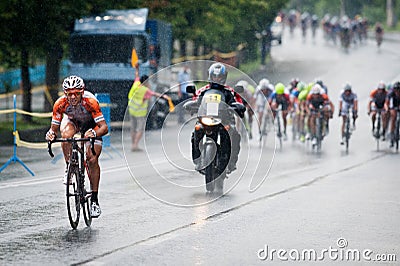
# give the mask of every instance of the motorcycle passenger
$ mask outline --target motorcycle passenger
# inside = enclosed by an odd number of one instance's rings
[[[382,140],[385,141],[386,129],[387,129],[388,113],[384,108],[385,103],[386,99],[388,92],[387,94],[385,83],[381,81],[378,85],[376,89],[372,90],[370,94],[370,98],[368,104],[368,115],[371,115],[372,125],[372,133],[375,136],[381,132],[375,132],[375,127],[376,115],[378,111],[381,112],[382,122]]]
[[[345,123],[350,110],[351,109],[353,113],[353,130],[355,130],[355,123],[358,116],[358,103],[357,94],[352,91],[352,86],[348,83],[346,83],[340,95],[339,102],[339,116],[342,116],[343,120],[342,121],[341,133],[342,138],[340,144],[344,146],[344,139]]]
[[[208,78],[209,84],[197,90],[193,98],[193,100],[200,104],[205,92],[210,89],[215,89],[221,91],[224,95],[226,104],[230,106],[234,103],[242,103],[240,95],[236,94],[233,89],[225,84],[228,72],[225,66],[221,63],[213,63],[208,70]],[[228,130],[220,131],[220,138],[222,154],[227,157],[223,158],[229,162],[227,172],[228,174],[236,170],[236,164],[240,150],[240,140],[241,138],[235,126],[235,117],[232,116],[229,122],[230,125]],[[201,152],[199,146],[200,141],[202,140],[205,134],[205,130],[201,127],[196,126],[201,124],[197,123],[194,131],[192,134],[192,158],[193,162],[196,166],[196,170],[200,170],[200,158]]]
[[[275,118],[278,107],[281,106],[283,122],[283,137],[285,141],[287,138],[286,130],[287,126],[287,116],[289,112],[292,108],[290,101],[290,97],[288,93],[286,92],[285,91],[285,87],[283,83],[277,83],[275,86],[275,90],[272,94],[270,98],[270,105],[273,112],[274,118]]]
[[[325,125],[322,129],[322,136],[325,136],[327,132],[329,118],[333,116],[332,115],[331,110],[333,113],[333,106],[327,95],[323,91],[323,90],[319,84],[315,84],[312,88],[308,96],[307,95],[306,106],[307,112],[309,116],[308,122],[308,126],[310,130],[312,138],[312,143],[314,146],[317,142],[316,135],[316,119],[319,113],[319,110],[322,106],[325,124]]]
[[[84,133],[84,138],[98,137],[105,136],[108,132],[108,128],[100,108],[99,103],[93,94],[85,90],[85,85],[83,79],[77,76],[70,76],[65,78],[62,85],[65,95],[61,97],[54,103],[53,110],[53,115],[50,128],[46,134],[46,140],[49,141],[55,140],[59,131],[62,138],[72,138],[77,132]],[[98,160],[102,150],[102,140],[96,140],[94,144],[95,156],[88,145],[86,148],[86,159],[88,163],[88,167],[90,172],[90,183],[92,192],[91,201],[92,201],[90,211],[93,218],[100,217],[101,211],[98,201],[98,192],[100,176],[100,168]],[[72,143],[63,142],[61,145],[66,165],[63,183],[67,184],[68,163],[70,159],[72,146]]]
[[[397,116],[397,110],[399,110],[400,106],[400,81],[398,81],[393,84],[393,88],[392,89],[387,96],[385,104],[385,107],[386,111],[390,110],[390,119],[391,123],[390,132],[390,136],[391,140],[390,147],[393,147],[394,143],[394,136],[395,124]]]

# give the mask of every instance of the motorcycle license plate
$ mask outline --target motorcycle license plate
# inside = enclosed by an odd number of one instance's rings
[[[204,99],[206,103],[220,103],[221,101],[221,95],[219,94],[208,94],[204,96]]]

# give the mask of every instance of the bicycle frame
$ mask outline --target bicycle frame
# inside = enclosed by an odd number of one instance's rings
[[[382,110],[380,109],[378,109],[376,115],[376,119],[377,125],[375,129],[374,136],[376,140],[377,144],[377,149],[379,152],[379,145],[380,135],[381,137],[380,132],[382,120],[381,114]]]
[[[316,134],[317,142],[316,147],[317,145],[317,151],[320,151],[321,149],[323,137],[324,116],[324,111],[322,106],[321,105],[319,109],[318,109],[315,126],[316,126]]]
[[[282,149],[282,135],[281,124],[280,119],[281,121],[281,115],[282,111],[281,106],[275,111],[275,115],[277,130],[276,135],[279,141],[279,148]]]
[[[352,133],[350,127],[351,122],[350,117],[350,113],[348,110],[346,114],[345,127],[345,132],[344,130],[345,136],[344,135],[345,139],[346,152],[348,152],[349,146],[349,141]]]

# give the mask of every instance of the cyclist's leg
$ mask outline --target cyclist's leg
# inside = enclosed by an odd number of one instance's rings
[[[381,111],[382,127],[382,132],[384,137],[385,137],[388,123],[388,116],[390,114],[383,109]]]
[[[74,123],[67,118],[64,118],[61,123],[60,128],[61,137],[64,138],[72,138],[77,131],[77,128]],[[72,144],[67,142],[62,142],[61,145],[65,160],[65,162],[69,162],[70,155],[71,151]]]
[[[342,139],[341,143],[343,143],[343,140],[345,136],[345,125],[347,117],[347,115],[344,115],[342,112],[342,119],[341,134],[341,139]]]
[[[102,150],[102,144],[100,141],[96,141],[94,147],[94,149],[96,153],[94,156],[90,148],[90,144],[86,146],[86,161],[87,161],[90,173],[90,179],[92,191],[98,191],[98,187],[100,178],[100,168],[98,160]]]
[[[315,138],[316,136],[316,115],[313,111],[310,115],[310,120],[309,118],[310,124],[310,130],[312,138]]]
[[[95,218],[99,216],[101,214],[101,210],[98,201],[98,195],[100,176],[100,167],[98,161],[98,159],[101,153],[102,149],[102,142],[97,140],[95,142],[94,148],[96,155],[93,155],[89,143],[86,144],[86,161],[87,161],[90,174],[91,194],[91,200],[92,204],[91,209],[91,216]]]
[[[376,117],[376,111],[374,110],[375,111],[371,111],[371,116],[372,128],[373,133],[375,129]]]
[[[393,146],[394,139],[394,135],[397,113],[395,109],[393,108],[391,109],[390,110],[390,124],[391,122],[390,130],[390,134],[391,146]]]
[[[285,138],[286,136],[287,122],[287,118],[289,110],[288,111],[289,103],[285,102],[283,103],[282,104],[282,116],[283,120],[284,132]]]

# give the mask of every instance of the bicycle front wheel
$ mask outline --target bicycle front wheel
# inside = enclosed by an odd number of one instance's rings
[[[68,215],[71,227],[74,229],[76,229],[79,223],[80,211],[80,206],[79,187],[78,189],[79,183],[79,171],[78,167],[70,165],[68,171],[68,183],[66,187],[67,207]]]
[[[87,175],[87,180],[84,179],[83,178],[81,187],[83,191],[82,190],[81,197],[81,202],[83,215],[85,222],[86,225],[89,226],[91,225],[92,219],[90,212],[91,197],[91,193],[88,193],[86,190],[84,185],[85,181],[89,181],[90,172],[86,165],[85,164],[85,168]]]

